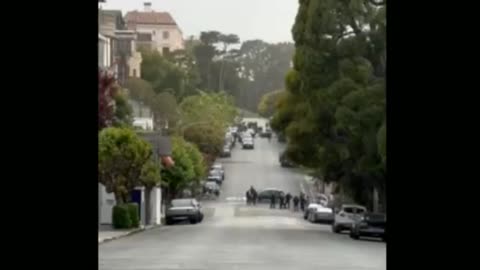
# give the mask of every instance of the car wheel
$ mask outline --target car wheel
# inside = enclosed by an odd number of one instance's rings
[[[307,210],[304,214],[304,219],[307,220],[308,218],[308,214]]]
[[[387,241],[386,236],[382,236],[382,241],[385,242]]]
[[[359,235],[357,234],[353,231],[350,232],[350,237],[353,239],[358,240],[359,239]]]
[[[173,220],[169,218],[166,218],[165,223],[166,221],[166,225],[172,225],[173,224]]]
[[[200,214],[198,220],[200,222],[202,222],[204,217],[204,215],[202,214]]]
[[[340,233],[341,231],[341,230],[337,225],[333,224],[332,225],[332,231],[335,233]]]
[[[315,221],[313,213],[309,213],[308,219],[311,223],[315,223]]]
[[[190,218],[190,224],[196,224],[198,222],[198,218],[196,217],[192,217],[194,218]]]

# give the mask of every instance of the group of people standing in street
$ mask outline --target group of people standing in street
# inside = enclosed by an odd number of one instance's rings
[[[289,193],[284,194],[282,191],[279,195],[273,193],[270,197],[270,208],[275,209],[278,205],[279,209],[291,209],[291,202],[293,202],[293,211],[300,211],[298,210],[304,211],[308,200],[308,198],[302,191],[299,196],[293,196]],[[258,198],[258,193],[252,185],[246,192],[246,199],[247,205],[256,205]]]
[[[290,209],[291,207],[291,201],[293,201],[293,210],[296,211],[300,210],[304,212],[305,208],[308,199],[302,191],[299,196],[293,196],[289,193],[285,194],[282,192],[278,197],[276,194],[272,194],[270,198],[270,208],[275,210],[277,202],[277,196],[278,198],[279,209]]]

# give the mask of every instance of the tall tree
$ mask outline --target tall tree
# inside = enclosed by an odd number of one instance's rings
[[[181,99],[185,93],[185,85],[187,78],[186,71],[181,67],[170,61],[169,58],[163,56],[156,50],[142,50],[142,62],[141,66],[142,72],[142,78],[151,84],[155,93],[169,92],[176,96],[177,99]]]
[[[224,90],[224,83],[223,79],[224,75],[224,69],[225,61],[226,61],[233,56],[238,52],[237,50],[229,51],[228,48],[232,45],[237,44],[241,41],[240,40],[238,36],[234,34],[220,34],[218,38],[220,40],[218,40],[222,45],[222,49],[220,53],[221,57],[221,62],[219,74],[219,90],[222,91]]]
[[[292,30],[296,49],[293,61],[293,68],[286,77],[287,94],[286,99],[282,100],[272,122],[272,127],[287,134],[289,141],[287,152],[292,159],[301,164],[319,169],[325,181],[336,181],[358,201],[362,203],[371,204],[372,189],[377,189],[384,194],[386,169],[378,150],[380,134],[385,116],[385,93],[384,74],[386,58],[385,33],[385,6],[373,1],[351,0],[325,0],[321,1],[301,1],[294,26]]]

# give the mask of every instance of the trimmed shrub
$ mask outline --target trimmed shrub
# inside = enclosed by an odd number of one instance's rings
[[[132,226],[132,222],[129,213],[129,211],[126,205],[122,204],[123,205],[115,205],[113,208],[112,215],[112,219],[113,227],[117,229],[126,229],[131,227]]]
[[[131,226],[132,228],[136,228],[139,227],[140,220],[139,213],[139,207],[137,203],[129,203],[127,204],[126,205],[128,210],[129,218],[131,222]]]

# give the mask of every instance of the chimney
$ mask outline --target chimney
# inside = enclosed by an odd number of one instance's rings
[[[152,10],[151,5],[152,7],[152,3],[150,2],[144,2],[144,11],[147,12],[151,12]]]

